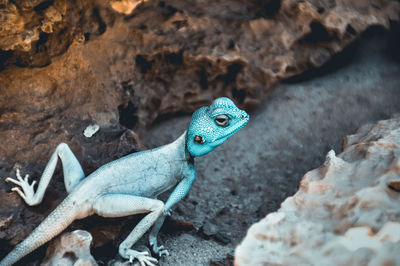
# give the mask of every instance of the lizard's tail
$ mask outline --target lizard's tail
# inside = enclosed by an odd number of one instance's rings
[[[0,262],[0,266],[7,266],[11,265],[15,263],[23,257],[47,242],[57,235],[70,225],[75,219],[77,215],[78,208],[71,208],[72,204],[72,200],[68,196],[48,217],[44,219],[40,225],[24,240],[20,243]]]

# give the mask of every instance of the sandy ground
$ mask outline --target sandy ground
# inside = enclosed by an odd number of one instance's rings
[[[400,61],[393,56],[394,51],[389,48],[389,35],[375,31],[366,34],[356,43],[322,69],[310,72],[279,85],[263,102],[259,108],[250,112],[251,116],[249,124],[220,147],[208,155],[196,159],[197,178],[188,195],[177,207],[173,214],[172,223],[177,220],[193,223],[195,229],[188,231],[178,229],[171,231],[167,225],[160,235],[160,240],[170,252],[171,256],[161,259],[160,265],[210,265],[228,265],[234,253],[234,247],[241,241],[250,225],[278,208],[283,200],[296,192],[301,177],[308,171],[321,165],[327,152],[332,149],[340,153],[342,139],[345,135],[352,134],[362,125],[386,118],[400,110]],[[186,129],[190,120],[190,116],[183,116],[159,123],[149,130],[145,140],[149,149],[172,141]]]

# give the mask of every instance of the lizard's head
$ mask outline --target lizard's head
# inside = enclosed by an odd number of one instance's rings
[[[223,97],[215,99],[210,106],[202,107],[194,112],[187,134],[187,149],[192,156],[201,156],[206,154],[211,151],[224,142],[231,136],[244,126],[249,121],[249,115],[244,111],[239,109],[230,99]]]

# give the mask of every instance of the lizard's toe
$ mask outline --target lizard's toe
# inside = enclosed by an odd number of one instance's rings
[[[21,183],[19,181],[9,177],[8,176],[5,180],[6,182],[10,182],[15,184],[21,186]]]
[[[11,178],[9,177],[5,179],[6,182],[10,182],[20,187],[15,187],[11,189],[14,192],[18,193],[28,205],[33,206],[33,205],[37,205],[39,202],[36,196],[35,197],[34,187],[37,181],[33,181],[30,185],[29,182],[29,176],[27,173],[22,179],[21,174],[19,169],[17,169],[16,174],[16,179]]]
[[[137,259],[140,264],[144,266],[155,266],[155,264],[153,263],[158,263],[158,260],[150,256],[148,252],[146,251],[139,252],[140,251],[129,249],[125,251],[125,256],[122,257],[128,258],[130,263],[132,263],[134,259]]]
[[[165,256],[169,256],[169,253],[167,249],[164,249],[166,248],[162,245],[158,247],[158,256],[160,257]]]

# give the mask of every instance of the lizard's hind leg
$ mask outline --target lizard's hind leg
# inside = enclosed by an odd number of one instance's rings
[[[58,157],[61,159],[63,168],[64,181],[67,192],[70,193],[73,189],[84,177],[84,173],[77,159],[70,149],[68,145],[64,143],[60,143],[52,155],[44,170],[39,182],[36,192],[34,192],[34,185],[36,181],[34,181],[29,185],[27,174],[24,179],[20,175],[19,170],[17,170],[17,179],[7,178],[6,181],[13,183],[21,187],[14,187],[12,190],[16,192],[24,199],[27,204],[31,206],[39,204],[42,200],[45,192],[56,168]]]
[[[164,203],[160,200],[124,194],[108,194],[97,199],[93,206],[95,213],[104,217],[119,217],[142,213],[148,213],[136,226],[124,241],[119,245],[119,252],[122,257],[132,262],[133,259],[137,259],[142,266],[146,265],[151,266],[156,265],[153,263],[157,263],[156,259],[152,257],[146,252],[141,252],[131,249],[132,245],[147,231],[162,214],[164,210]]]

